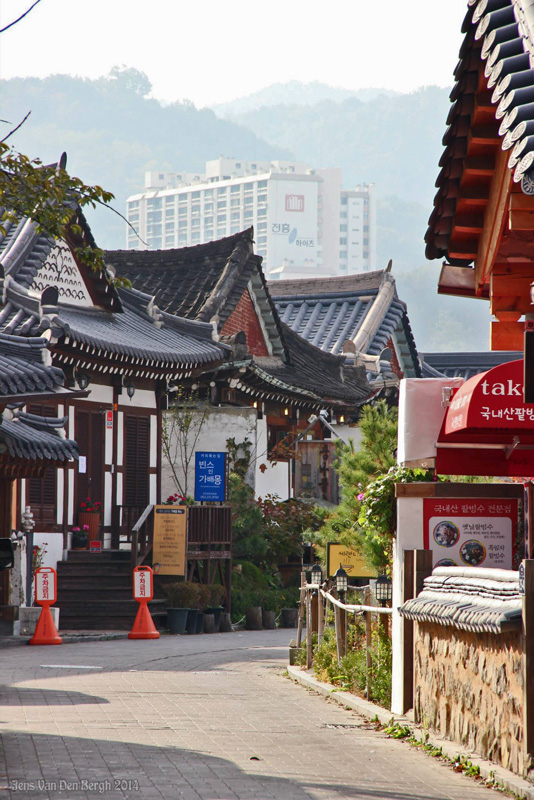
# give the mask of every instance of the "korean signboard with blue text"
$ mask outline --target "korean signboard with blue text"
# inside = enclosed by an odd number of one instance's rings
[[[200,502],[223,502],[226,498],[226,490],[227,454],[224,452],[203,452],[197,451],[195,454],[195,501]]]

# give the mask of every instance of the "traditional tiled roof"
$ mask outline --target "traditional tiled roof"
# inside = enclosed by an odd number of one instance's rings
[[[170,379],[190,373],[192,369],[221,361],[226,348],[213,341],[211,325],[198,321],[181,319],[160,311],[155,305],[153,296],[131,289],[118,289],[105,277],[89,274],[84,276],[87,302],[61,301],[54,286],[38,288],[38,274],[45,261],[57,252],[57,243],[38,232],[34,224],[27,220],[19,224],[8,226],[6,236],[0,240],[0,263],[3,269],[0,278],[3,303],[0,307],[0,333],[25,337],[41,336],[48,330],[56,361],[62,366],[84,357],[97,370],[107,368],[106,360],[121,360],[120,372],[144,377],[160,375]]]
[[[353,366],[345,367],[345,359],[317,349],[282,323],[266,285],[261,266],[261,259],[253,254],[253,228],[215,242],[188,248],[160,251],[107,251],[106,259],[118,273],[130,279],[136,288],[152,292],[160,308],[205,322],[215,320],[219,332],[246,290],[252,291],[272,348],[272,356],[251,358],[246,361],[246,373],[239,376],[238,384],[266,396],[291,395],[296,402],[333,403],[343,402],[354,405],[364,401],[371,393],[364,371]]]
[[[371,392],[365,377],[365,371],[363,367],[347,366],[343,356],[333,356],[308,343],[288,327],[284,326],[284,337],[289,353],[289,363],[266,357],[255,357],[252,369],[258,378],[308,392],[317,399],[334,403],[359,404],[367,400]]]
[[[269,290],[283,322],[309,342],[324,351],[341,355],[347,340],[353,341],[356,352],[377,356],[386,348],[392,338],[402,362],[401,366],[407,377],[420,376],[419,360],[405,305],[398,298],[393,278],[387,270],[329,278],[276,281],[269,283]]]
[[[475,632],[490,632],[499,634],[511,628],[520,626],[522,614],[522,598],[519,592],[519,576],[517,571],[470,567],[437,567],[424,582],[424,588],[417,598],[405,602],[399,609],[402,616],[420,622],[429,622]]]
[[[52,398],[62,393],[64,378],[62,371],[45,363],[47,356],[47,341],[43,339],[28,339],[0,334],[0,407],[4,409],[0,415],[0,454],[7,451],[12,458],[61,461],[77,458],[78,453],[76,442],[64,438],[64,427],[68,418],[51,418],[4,408]]]
[[[425,239],[427,243],[426,254],[429,259],[447,257],[452,265],[466,266],[476,257],[478,239],[482,230],[487,197],[483,186],[491,178],[499,151],[509,153],[508,166],[513,172],[513,178],[525,194],[534,194],[534,20],[531,0],[469,0],[469,8],[462,27],[465,36],[454,75],[456,82],[451,94],[451,106],[447,120],[448,127],[443,138],[445,149],[439,163],[441,170],[436,181],[437,192]]]
[[[281,354],[283,350],[278,319],[275,315],[269,295],[265,290],[265,281],[261,267],[262,258],[253,253],[253,227],[239,233],[211,242],[194,246],[168,250],[146,251],[122,250],[105,252],[106,263],[110,264],[117,274],[129,279],[135,288],[153,295],[159,308],[171,314],[203,322],[216,320],[219,332],[242,296],[250,285],[261,308],[269,337],[275,353]]]
[[[489,351],[487,352],[440,352],[420,354],[422,363],[422,370],[424,378],[439,377],[462,377],[466,380],[474,375],[481,373],[501,364],[522,358],[524,354],[513,351]]]

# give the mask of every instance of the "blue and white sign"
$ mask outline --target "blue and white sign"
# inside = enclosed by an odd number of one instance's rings
[[[195,454],[195,501],[216,502],[223,502],[226,498],[225,490],[226,488],[226,458],[227,454],[224,452],[203,452],[197,451]]]

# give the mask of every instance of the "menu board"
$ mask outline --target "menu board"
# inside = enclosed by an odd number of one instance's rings
[[[448,499],[424,498],[423,503],[424,531],[424,547],[433,551],[433,566],[467,566],[512,569],[513,553],[518,515],[518,499]]]
[[[154,508],[153,557],[153,570],[155,574],[185,576],[186,568],[187,533],[187,506],[157,505]]]

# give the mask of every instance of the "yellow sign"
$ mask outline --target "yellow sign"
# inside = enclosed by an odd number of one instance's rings
[[[155,575],[170,575],[185,576],[186,572],[187,526],[187,506],[157,505],[154,508],[153,555],[153,570]]]
[[[361,555],[357,550],[338,543],[328,543],[327,558],[327,563],[328,577],[333,577],[341,565],[349,577],[376,577],[377,571],[367,566]]]

